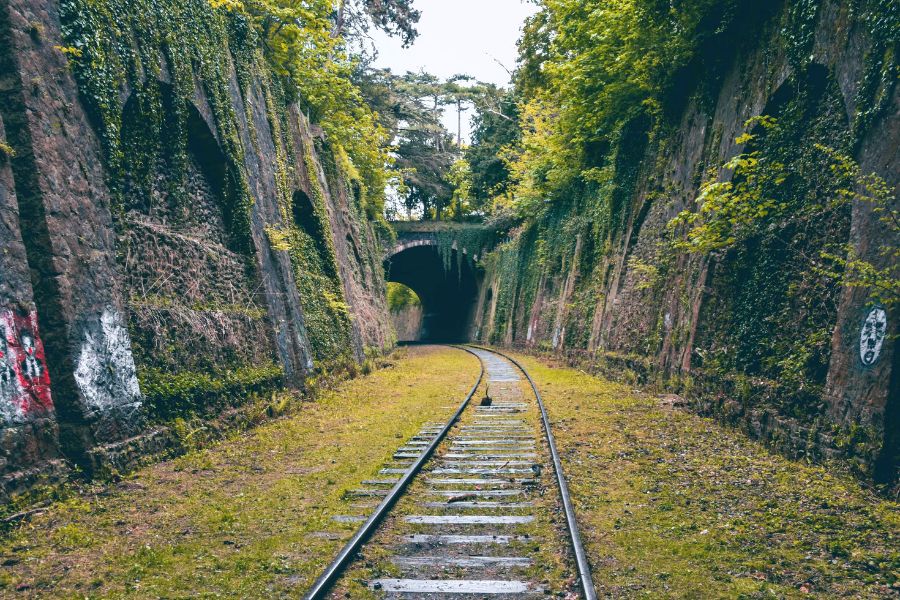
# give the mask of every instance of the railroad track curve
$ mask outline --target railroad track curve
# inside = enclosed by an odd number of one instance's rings
[[[508,355],[478,346],[453,346],[477,356],[481,366],[478,379],[446,424],[429,424],[397,450],[390,465],[381,470],[384,479],[363,482],[370,486],[355,493],[381,499],[368,517],[349,517],[363,523],[308,591],[305,600],[325,599],[343,577],[364,582],[372,594],[387,598],[430,598],[448,600],[459,598],[539,598],[551,594],[595,600],[596,595],[555,442],[540,392],[524,366]],[[485,392],[476,399],[483,382]]]

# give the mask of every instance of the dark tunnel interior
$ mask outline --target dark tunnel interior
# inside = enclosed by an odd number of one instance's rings
[[[454,342],[467,341],[469,327],[477,296],[477,275],[470,261],[464,258],[461,262],[457,260],[457,250],[453,251],[450,269],[446,269],[437,247],[433,245],[422,245],[401,251],[385,261],[386,280],[403,284],[414,290],[421,300],[424,313],[420,340],[432,342]]]

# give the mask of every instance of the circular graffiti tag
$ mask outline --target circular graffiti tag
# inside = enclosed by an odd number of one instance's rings
[[[879,359],[883,343],[886,336],[887,328],[887,315],[885,309],[879,306],[875,306],[869,311],[863,323],[860,335],[859,356],[863,365],[867,367],[873,366]]]

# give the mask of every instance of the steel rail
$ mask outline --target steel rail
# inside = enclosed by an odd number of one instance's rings
[[[470,349],[462,346],[451,346],[469,353],[479,359],[480,373],[476,382],[455,413],[438,434],[397,482],[373,513],[341,550],[316,581],[304,597],[305,600],[317,600],[323,597],[344,569],[353,559],[355,554],[377,527],[403,493],[408,485],[428,460],[453,426],[459,419],[479,387],[484,377],[484,365],[480,357]]]
[[[508,360],[521,370],[530,384],[539,405],[544,429],[551,454],[554,468],[566,518],[569,534],[576,560],[577,567],[582,589],[586,600],[596,600],[597,596],[586,555],[578,529],[577,523],[566,480],[564,474],[547,413],[541,396],[535,383],[525,368],[514,358],[502,352],[493,349],[470,344],[471,347],[496,354]]]

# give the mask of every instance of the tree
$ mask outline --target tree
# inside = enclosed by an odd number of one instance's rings
[[[359,85],[366,100],[378,115],[382,126],[388,131],[393,143],[393,170],[399,181],[399,198],[408,216],[419,215],[425,218],[440,219],[451,200],[453,190],[446,177],[458,153],[452,137],[440,121],[444,106],[450,102],[444,91],[445,83],[428,73],[393,74],[390,70],[361,69],[358,74]]]
[[[334,11],[332,37],[343,39],[363,52],[363,41],[369,38],[369,33],[372,26],[383,31],[391,36],[400,38],[404,47],[411,46],[418,34],[415,27],[419,20],[421,13],[413,7],[414,0],[339,0]]]
[[[463,157],[455,161],[451,166],[447,178],[452,188],[452,195],[447,213],[447,217],[454,220],[461,220],[465,217],[470,215],[474,210],[472,203],[472,176],[469,164]]]
[[[480,98],[474,118],[471,145],[465,150],[465,156],[470,166],[471,172],[472,202],[474,210],[484,213],[489,211],[492,199],[507,192],[509,184],[509,170],[500,155],[504,148],[516,143],[520,136],[518,107],[514,93],[500,88],[492,88]]]

